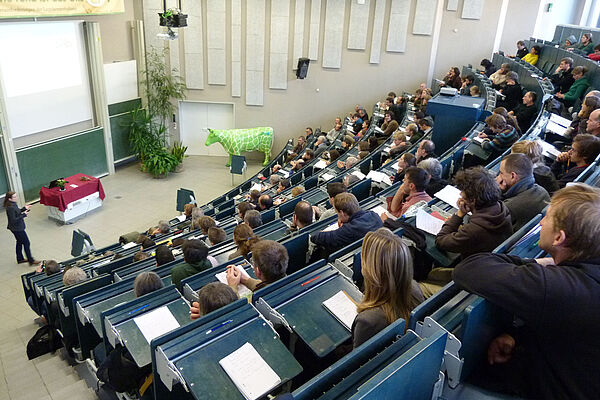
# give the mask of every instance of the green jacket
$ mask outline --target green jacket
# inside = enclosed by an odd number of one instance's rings
[[[589,86],[588,78],[584,76],[573,83],[568,92],[564,94],[564,101],[569,105],[573,105],[577,99],[580,99]]]
[[[208,269],[212,267],[212,265],[208,259],[205,259],[196,263],[187,263],[180,264],[174,267],[171,271],[171,281],[175,286],[182,292],[181,281],[186,278]]]
[[[574,48],[578,49],[578,50],[586,55],[588,55],[594,52],[594,44],[592,43],[591,42],[586,45],[582,44],[584,43],[579,42]]]

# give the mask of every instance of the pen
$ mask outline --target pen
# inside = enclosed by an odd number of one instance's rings
[[[320,279],[320,275],[317,276],[301,284],[302,287],[318,279],[319,277]]]
[[[130,315],[142,310],[148,307],[149,305],[150,304],[145,304],[147,305],[144,305],[128,313],[128,315]]]
[[[539,242],[539,240],[529,246],[528,250],[532,250],[536,247],[538,246]]]
[[[207,334],[209,334],[218,329],[232,322],[232,320],[227,320],[209,329],[206,333]]]

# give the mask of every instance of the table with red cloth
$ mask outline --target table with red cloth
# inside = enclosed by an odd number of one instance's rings
[[[64,215],[66,213],[75,214],[72,212],[75,207],[71,204],[79,204],[78,201],[85,200],[85,212],[89,211],[100,206],[105,197],[105,194],[100,179],[80,173],[66,178],[65,189],[61,191],[59,187],[47,188],[43,186],[40,190],[40,203],[47,206],[49,217],[56,218],[65,221],[72,219]],[[90,180],[81,180],[82,176]]]

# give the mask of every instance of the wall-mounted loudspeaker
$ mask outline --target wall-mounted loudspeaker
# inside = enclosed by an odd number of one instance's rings
[[[298,79],[302,79],[306,78],[310,61],[308,58],[300,58],[299,57],[297,66],[296,75]]]

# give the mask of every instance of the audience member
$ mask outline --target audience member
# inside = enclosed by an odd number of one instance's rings
[[[155,259],[157,266],[160,266],[168,263],[175,260],[175,258],[172,253],[171,249],[168,246],[164,245],[160,245],[156,247],[155,252]]]
[[[424,300],[423,296],[418,285],[413,279],[413,264],[409,248],[399,237],[386,228],[380,228],[375,231],[366,233],[361,250],[361,271],[364,278],[364,294],[362,300],[357,306],[358,313],[352,325],[352,339],[354,348],[358,347],[393,322],[400,318],[408,320],[413,309]]]
[[[435,194],[441,190],[450,183],[442,178],[443,169],[440,161],[434,158],[429,158],[422,161],[418,165],[418,167],[424,169],[429,175],[429,182],[425,188],[425,192],[431,197],[433,198]]]
[[[343,131],[343,125],[340,117],[336,117],[334,127],[327,133],[326,138],[328,142],[329,143],[333,143],[340,135]]]
[[[588,55],[594,51],[594,45],[592,41],[592,33],[584,33],[581,38],[580,42],[572,47],[567,49],[577,54]]]
[[[198,219],[198,226],[201,230],[203,235],[207,235],[208,233],[208,229],[211,227],[216,227],[217,225],[214,219],[208,216],[204,216]]]
[[[494,339],[488,347],[487,360],[490,365],[479,370],[475,382],[491,390],[525,398],[564,399],[593,399],[600,393],[600,371],[597,367],[597,360],[600,353],[597,343],[597,333],[600,329],[600,304],[597,299],[600,288],[600,240],[600,190],[580,183],[557,191],[541,224],[539,247],[549,253],[551,258],[532,260],[504,254],[479,254],[467,258],[454,269],[454,280],[459,287],[483,297],[522,321],[519,328],[512,328]],[[563,342],[569,337],[568,345]]]
[[[433,128],[434,123],[430,117],[426,117],[424,118],[419,120],[419,122],[417,123],[421,136],[425,136],[429,134]]]
[[[382,226],[382,222],[379,216],[373,211],[369,211],[361,210],[358,201],[354,195],[349,193],[341,193],[335,196],[334,203],[334,207],[338,216],[338,228],[334,230],[317,232],[312,234],[310,240],[317,245],[321,247],[329,254],[363,237],[367,232],[375,230]]]
[[[542,187],[551,195],[559,188],[555,178],[550,168],[544,163],[543,148],[539,141],[528,141],[526,140],[517,142],[512,146],[511,151],[513,153],[519,153],[524,154],[533,162],[533,174],[536,183]]]
[[[395,104],[394,98],[389,96],[386,100],[386,106],[387,110],[392,112],[391,116],[393,120],[400,124],[402,121],[406,113],[406,106],[403,101],[400,105]]]
[[[555,93],[561,92],[562,93],[567,93],[574,82],[572,71],[573,59],[570,57],[566,57],[561,60],[559,65],[554,72],[554,74],[550,76],[550,80],[553,84]]]
[[[560,46],[560,48],[567,49],[572,47],[572,46],[577,44],[577,38],[573,35],[569,35],[565,40],[564,44]]]
[[[143,250],[147,249],[151,247],[155,246],[156,243],[152,240],[150,238],[145,238],[141,244],[143,246],[141,246]]]
[[[264,194],[259,197],[258,206],[259,211],[264,211],[270,209],[273,205],[273,201],[271,197],[267,194]]]
[[[164,285],[162,280],[158,274],[152,271],[144,271],[137,275],[134,281],[134,292],[136,297],[140,297],[147,294],[159,289],[163,288]]]
[[[247,224],[253,229],[255,229],[263,224],[261,215],[259,211],[255,210],[249,210],[246,214],[243,221]]]
[[[411,153],[404,153],[398,160],[397,164],[398,168],[396,174],[389,179],[393,182],[399,182],[403,181],[406,171],[410,167],[416,166],[416,156]]]
[[[279,194],[291,186],[290,180],[286,178],[280,180],[277,188],[276,193]]]
[[[315,157],[318,157],[327,147],[326,136],[322,135],[318,137],[314,147],[314,151]]]
[[[255,275],[258,279],[251,278],[240,273],[238,269],[233,266],[229,266],[227,270],[227,278],[228,284],[237,294],[237,288],[240,283],[244,285],[253,292],[270,284],[286,276],[287,269],[289,258],[286,248],[280,243],[270,240],[263,240],[255,244],[252,250],[252,258],[251,262],[253,266]]]
[[[584,103],[585,105],[588,101],[588,99],[594,99],[592,100],[594,103],[598,103],[598,108],[591,112],[585,124],[585,133],[590,134],[596,137],[600,137],[600,99],[595,97],[589,97]]]
[[[190,308],[190,319],[195,320],[218,309],[236,301],[239,299],[235,291],[229,286],[220,282],[211,282],[202,287],[198,292],[198,302],[193,302]]]
[[[402,184],[398,189],[394,196],[387,197],[387,210],[396,217],[400,217],[406,213],[410,207],[422,201],[429,202],[432,198],[424,191],[429,182],[429,174],[424,169],[416,167],[409,167],[406,171]],[[387,219],[387,215],[383,213],[381,218],[384,220]]]
[[[330,159],[326,160],[326,164],[328,165],[332,162],[337,160],[340,156],[340,154],[338,150],[334,149],[328,152],[329,158]]]
[[[353,114],[351,119],[352,127],[352,131],[355,135],[362,127],[362,125],[363,121],[358,113],[354,113],[356,114]]]
[[[184,205],[184,215],[186,216],[186,220],[187,219],[191,218],[192,214],[192,210],[195,208],[194,204],[189,203]]]
[[[371,153],[368,151],[360,151],[357,157],[359,161],[361,161],[365,159]]]
[[[207,258],[208,254],[208,248],[202,240],[196,239],[185,240],[182,246],[184,257],[184,263],[176,265],[171,271],[171,282],[176,285],[180,292],[182,291],[181,281],[186,278],[213,267],[211,263]]]
[[[386,138],[393,134],[399,127],[398,122],[394,120],[394,115],[392,111],[388,110],[385,114],[384,121],[381,127],[383,133],[376,132],[376,135],[383,138]]]
[[[510,113],[516,117],[519,126],[523,132],[527,132],[528,130],[535,120],[538,114],[538,110],[535,104],[537,95],[534,91],[529,91],[524,95],[522,99],[522,103],[516,106]]]
[[[501,68],[495,72],[490,76],[490,80],[491,80],[493,85],[491,86],[495,89],[499,89],[505,84],[508,72],[510,72],[510,65],[507,63],[503,63],[502,65],[501,63]]]
[[[517,231],[543,210],[546,206],[550,198],[547,191],[542,187],[536,184],[533,174],[533,164],[529,158],[523,154],[514,153],[506,156],[502,159],[500,166],[500,170],[496,180],[502,192],[502,200],[510,212],[513,231]]]
[[[505,85],[498,91],[503,95],[499,97],[496,103],[498,107],[503,107],[509,110],[514,109],[520,102],[522,98],[522,89],[518,81],[519,78],[517,72],[511,71],[506,74],[506,80]]]
[[[416,152],[416,163],[418,163],[429,158],[437,158],[437,155],[435,153],[435,145],[433,141],[429,140],[423,140],[419,145]]]
[[[258,207],[258,201],[261,195],[261,191],[255,189],[250,191],[249,196],[249,202],[256,207]],[[280,178],[279,175],[271,175],[270,180],[272,185],[274,185],[272,181],[273,177],[276,176]],[[278,180],[277,182],[275,184],[278,184]]]
[[[502,107],[498,107],[493,110],[493,114],[497,114],[503,116],[507,124],[514,128],[519,135],[523,133],[518,123],[517,119],[513,115],[508,112],[506,108]],[[489,134],[493,134],[492,130],[488,127],[484,128],[484,133]]]
[[[589,86],[588,78],[585,75],[587,68],[582,66],[573,67],[572,75],[574,82],[566,93],[559,92],[554,95],[562,105],[554,103],[553,112],[560,114],[563,108],[568,108],[574,105],[577,100],[581,99],[583,95]]]
[[[356,135],[356,139],[359,140],[365,136],[369,130],[370,122],[369,120],[364,120],[361,128],[357,133]]]
[[[522,59],[528,54],[529,54],[529,51],[525,45],[524,41],[520,40],[517,43],[517,48],[518,50],[516,54],[516,57]]]
[[[208,241],[211,246],[212,246],[216,245],[225,241],[227,237],[226,233],[224,229],[219,227],[210,227],[208,233]]]
[[[588,131],[588,124],[591,113],[600,107],[600,97],[586,95],[582,103],[581,108],[572,121],[568,129],[564,134],[565,137],[572,138],[578,134],[583,133],[589,133],[597,136],[598,132],[593,131],[599,127],[593,121],[592,126],[592,132]],[[595,117],[599,114],[596,112]]]
[[[481,95],[479,87],[475,85],[472,85],[470,89],[470,96],[473,97],[481,97]]]
[[[337,161],[337,164],[338,168],[348,170],[355,166],[358,162],[358,158],[351,156],[347,158],[345,162],[341,161]]]
[[[146,253],[142,251],[139,251],[134,254],[132,261],[135,262],[141,261],[146,259],[150,256]]]
[[[475,86],[474,81],[475,79],[473,75],[468,75],[463,78],[461,86],[459,93],[460,95],[469,96],[470,96],[470,89]]]
[[[455,186],[461,190],[461,196],[458,202],[458,211],[446,221],[435,240],[435,244],[439,249],[450,252],[460,253],[463,258],[481,252],[490,252],[505,240],[513,234],[509,209],[500,200],[500,191],[494,176],[481,166],[459,171],[455,178]],[[464,223],[464,218],[470,211],[472,214],[468,222]]]
[[[539,57],[541,50],[540,46],[536,45],[533,45],[529,53],[522,57],[522,60],[530,64],[535,66],[539,58]]]
[[[291,190],[291,194],[292,198],[294,198],[306,192],[306,191],[304,187],[305,186],[300,185],[293,187]]]
[[[405,151],[423,137],[423,133],[419,129],[416,124],[410,122],[406,127],[404,132],[397,132],[393,135],[394,140],[389,152],[390,157],[392,158],[401,153]],[[408,139],[406,138],[408,135]]]
[[[462,82],[460,76],[460,72],[458,67],[452,67],[447,74],[443,79],[443,84],[439,85],[444,86],[451,87],[457,89],[457,90],[461,88]]]
[[[379,145],[377,137],[373,136],[372,136],[368,138],[369,147],[369,151],[372,152],[376,150]]]
[[[600,45],[596,45],[595,47],[594,45],[593,53],[590,53],[588,56],[589,59],[596,61],[600,61]]]
[[[290,234],[294,233],[307,226],[313,223],[314,214],[312,206],[306,201],[300,201],[296,204],[292,218],[292,225],[286,230],[286,234]]]
[[[331,208],[328,209],[323,206],[317,207],[318,206],[313,206],[316,218],[322,220],[326,219],[335,215],[338,215],[334,207],[334,199],[338,194],[347,192],[347,187],[343,183],[339,182],[332,182],[327,185],[327,191]]]
[[[581,134],[574,137],[572,146],[570,150],[559,154],[551,167],[552,171],[557,179],[557,182],[560,188],[565,187],[567,183],[571,182],[577,178],[594,160],[600,153],[600,138],[587,134]]]
[[[489,135],[484,133],[478,133],[478,137],[486,139],[482,144],[483,148],[492,152],[492,156],[501,154],[502,153],[509,148],[517,141],[519,137],[514,127],[507,124],[505,118],[498,114],[492,114],[491,116],[487,117],[485,121],[487,125],[491,130],[493,134]]]
[[[345,176],[344,175],[343,181],[344,185],[349,188],[350,187],[354,184],[360,181],[360,178],[353,174],[349,174]]]
[[[255,207],[251,204],[247,202],[239,202],[237,206],[238,212],[238,216],[243,220],[247,211],[255,209],[253,208]]]
[[[358,113],[360,117],[363,121],[363,122],[369,120],[369,117],[365,109],[361,106],[358,111]]]
[[[237,245],[237,250],[229,255],[229,260],[237,258],[241,256],[246,258],[251,251],[253,246],[261,240],[254,234],[252,227],[245,223],[241,223],[235,227],[233,234],[233,242]]]
[[[297,144],[296,145],[293,149],[292,152],[298,154],[299,154],[305,149],[306,143],[306,138],[303,136],[299,136],[297,140]]]
[[[85,271],[79,267],[72,267],[65,270],[63,274],[63,278],[62,279],[64,286],[68,287],[73,286],[87,280],[87,275]]]
[[[483,59],[480,64],[484,69],[484,74],[489,78],[496,70],[496,69],[492,62],[488,59]]]

